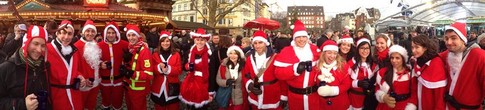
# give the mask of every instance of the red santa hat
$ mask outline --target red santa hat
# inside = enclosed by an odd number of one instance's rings
[[[169,39],[173,38],[172,37],[170,33],[171,32],[165,31],[161,31],[160,34],[160,39],[165,38],[163,37],[167,37]]]
[[[336,42],[332,40],[327,40],[322,44],[321,49],[322,53],[324,51],[330,50],[337,51],[339,50],[338,46]]]
[[[345,34],[344,34],[341,39],[338,40],[338,44],[345,43],[343,42],[348,43],[354,44],[353,37],[352,39],[349,35]]]
[[[308,32],[307,32],[305,27],[303,23],[299,20],[296,20],[294,23],[293,35],[293,39],[295,39],[296,37],[303,36],[307,36],[305,37],[309,38]]]
[[[28,46],[32,40],[32,39],[36,38],[40,38],[46,41],[48,38],[48,34],[46,30],[43,27],[39,26],[33,25],[31,26],[30,26],[27,32],[27,34],[25,34],[22,40],[23,41],[22,45],[21,49],[22,48],[23,53],[24,57],[28,57],[27,56],[28,51],[27,50]]]
[[[466,43],[464,44],[467,44],[467,40],[466,35],[467,37],[466,23],[462,21],[457,21],[455,22],[449,26],[447,26],[446,25],[445,30],[453,30],[460,38],[462,40]]]
[[[115,44],[119,42],[121,38],[118,26],[116,23],[117,22],[112,21],[108,23],[107,23],[103,32],[104,40],[104,42],[108,42],[107,39],[107,37],[106,37],[108,29],[111,28],[116,32],[117,38],[117,40],[113,43]]]
[[[407,50],[403,47],[399,45],[394,45],[390,47],[389,52],[389,56],[393,53],[397,53],[401,54],[404,58],[405,62],[407,62],[408,58],[408,54]]]
[[[267,39],[267,36],[263,31],[259,30],[255,32],[254,32],[252,40],[252,44],[253,43],[256,41],[261,41],[265,43],[267,45],[269,45],[269,43]]]
[[[358,40],[356,46],[360,45],[360,44],[365,42],[370,44],[370,40],[366,38],[362,38]]]
[[[206,38],[204,39],[209,40],[211,36],[211,34],[206,34],[206,33],[205,29],[201,28],[199,28],[195,31],[197,32],[190,32],[190,34],[191,38],[195,39],[196,38]]]
[[[127,24],[124,29],[125,32],[126,30],[126,36],[128,36],[128,34],[133,33],[134,34],[139,38],[141,38],[140,34],[140,30],[137,25],[133,24]]]
[[[231,55],[230,54],[230,52],[235,51],[239,52],[239,56],[243,59],[245,59],[245,54],[242,49],[238,46],[232,45],[234,46],[229,47],[227,51],[227,56]]]
[[[95,26],[93,21],[88,19],[85,23],[83,28],[81,32],[82,33],[83,33],[88,29],[93,29],[96,33],[97,31],[97,30]]]
[[[71,21],[67,20],[63,20],[59,26],[59,28],[64,27],[65,26],[74,30],[74,26],[73,28]]]

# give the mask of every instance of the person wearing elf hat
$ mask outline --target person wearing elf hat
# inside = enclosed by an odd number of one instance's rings
[[[52,109],[52,103],[46,99],[52,96],[48,91],[49,87],[48,76],[49,76],[47,70],[49,64],[45,63],[46,44],[47,34],[46,30],[39,26],[30,26],[26,34],[23,38],[23,42],[21,48],[9,59],[1,64],[0,65],[0,105],[2,105],[0,109],[4,110],[15,109],[25,110],[46,109]]]
[[[90,82],[86,79],[84,77],[79,68],[80,61],[82,57],[77,48],[73,44],[72,39],[74,35],[74,29],[70,21],[66,20],[63,20],[60,25],[57,32],[56,31],[57,38],[47,45],[47,53],[48,51],[47,60],[50,64],[55,64],[55,66],[50,66],[50,82],[52,97],[56,99],[52,101],[54,110],[79,109],[83,109],[82,94],[80,90],[86,87]]]
[[[143,110],[147,109],[147,104],[146,98],[149,92],[150,88],[150,82],[153,76],[153,74],[150,60],[151,56],[150,51],[148,47],[145,43],[140,35],[140,31],[137,25],[133,24],[128,24],[125,29],[127,38],[129,42],[129,52],[131,57],[128,62],[122,62],[124,63],[120,68],[120,74],[124,74],[127,80],[125,80],[128,84],[127,90],[125,95],[125,99],[128,110]]]
[[[161,31],[160,35],[159,46],[155,49],[151,59],[153,66],[152,66],[154,73],[154,77],[153,82],[151,88],[151,99],[155,104],[155,110],[179,110],[179,101],[178,96],[180,92],[180,86],[179,75],[182,74],[182,63],[181,56],[177,50],[174,43],[171,39],[173,39],[169,32],[165,31]]]
[[[320,109],[339,110],[347,110],[350,106],[350,102],[348,96],[348,90],[351,86],[351,79],[348,73],[348,66],[346,65],[346,61],[342,59],[340,55],[338,55],[338,48],[337,44],[332,40],[327,40],[322,44],[320,57],[317,64],[313,70],[310,74],[315,74],[317,80],[314,80],[319,83],[319,86],[317,92],[321,97],[320,100]]]
[[[189,109],[207,109],[207,104],[213,100],[213,97],[209,93],[208,89],[209,85],[209,58],[212,53],[209,46],[207,42],[211,35],[206,33],[204,29],[199,28],[194,32],[190,33],[192,39],[194,39],[194,45],[190,48],[188,60],[187,64],[184,66],[186,70],[189,70],[184,80],[181,84],[179,99],[189,107]]]
[[[417,81],[415,77],[413,77],[411,70],[406,64],[408,57],[407,51],[403,46],[395,45],[390,47],[389,51],[389,55],[391,63],[392,64],[388,66],[379,70],[376,79],[376,89],[375,96],[379,103],[376,110],[417,110]]]
[[[92,84],[87,87],[86,89],[80,91],[83,91],[83,97],[84,109],[93,110],[95,109],[96,105],[97,96],[99,92],[99,88],[98,86],[101,81],[101,77],[99,75],[99,66],[101,63],[101,50],[94,38],[96,35],[96,28],[93,21],[91,20],[87,20],[81,32],[82,36],[74,45],[78,48],[78,53],[82,54],[82,58],[80,60],[79,71],[84,74],[86,78],[90,80]]]
[[[447,66],[445,68],[449,74],[448,81],[449,81],[448,86],[449,90],[445,95],[445,99],[447,102],[447,109],[453,110],[456,109],[483,109],[481,104],[485,98],[485,68],[482,66],[485,65],[485,51],[481,49],[477,44],[467,44],[467,38],[466,23],[457,21],[449,26],[445,27],[445,31],[444,40],[446,44],[447,50],[439,54]]]
[[[312,78],[317,76],[314,74],[310,74],[314,66],[319,58],[320,49],[316,46],[310,43],[308,34],[304,25],[300,20],[296,20],[294,24],[293,37],[293,41],[291,42],[291,46],[288,46],[282,49],[278,56],[276,56],[274,64],[276,66],[275,71],[275,76],[280,80],[284,80],[288,85],[288,103],[289,109],[294,110],[316,110],[319,106],[319,97],[316,91],[318,87],[318,84],[314,82]]]
[[[111,107],[118,110],[121,109],[122,105],[124,91],[122,83],[123,76],[120,74],[119,69],[121,66],[123,60],[123,56],[124,50],[127,50],[129,44],[127,41],[121,40],[120,32],[119,31],[116,22],[109,22],[104,29],[103,32],[104,39],[97,44],[101,49],[101,59],[103,62],[101,63],[99,72],[102,80],[101,83],[101,89],[102,103],[101,105],[103,109],[108,109]]]
[[[242,50],[239,46],[233,46],[229,47],[226,53],[228,57],[223,59],[220,64],[216,78],[217,83],[220,87],[218,93],[216,94],[216,99],[219,105],[220,109],[239,110],[244,110],[245,106],[244,106],[243,102],[245,102],[243,93],[244,87],[244,83],[242,83],[242,78],[243,76],[242,71],[244,67],[245,63],[245,56]],[[229,93],[222,93],[224,92],[220,91],[224,89],[230,89]],[[218,98],[217,96],[221,96],[221,95],[225,98]]]
[[[375,55],[374,59],[376,59],[376,61],[377,65],[381,68],[382,67],[386,67],[384,66],[390,65],[390,61],[388,53],[389,53],[389,48],[392,44],[391,39],[385,34],[381,34],[377,35],[375,39],[376,39],[376,43],[375,50],[377,50]]]
[[[357,41],[357,52],[351,60],[346,63],[350,66],[349,73],[352,79],[352,86],[349,90],[349,96],[351,103],[351,109],[359,110],[364,108],[364,106],[371,108],[373,108],[376,103],[369,101],[363,101],[366,99],[375,99],[373,93],[374,95],[374,87],[375,77],[374,73],[378,70],[377,66],[374,62],[371,53],[371,47],[370,40],[366,38],[362,38]]]
[[[242,97],[246,100],[248,100],[250,105],[252,109],[282,109],[279,104],[283,105],[282,104],[281,100],[287,101],[286,94],[282,94],[288,90],[282,88],[285,82],[278,80],[275,76],[275,70],[274,61],[276,54],[268,48],[269,44],[266,34],[262,31],[256,31],[253,35],[252,42],[252,46],[254,49],[248,52],[245,66],[243,72],[243,83],[245,88],[244,91],[245,91],[244,95],[249,97]]]
[[[341,57],[347,62],[351,60],[354,55],[355,51],[354,41],[353,38],[352,38],[347,34],[343,34],[342,38],[338,40],[338,44],[339,50],[338,52]]]

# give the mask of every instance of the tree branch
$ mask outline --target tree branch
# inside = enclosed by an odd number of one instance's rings
[[[218,21],[225,17],[225,15],[226,15],[231,12],[237,7],[241,5],[246,2],[251,2],[248,0],[240,0],[228,9],[227,10],[223,10],[223,11],[222,13],[218,13],[216,16],[216,21]]]
[[[204,16],[204,14],[199,10],[199,7],[197,6],[197,2],[198,0],[191,0],[192,1],[192,5],[198,13],[201,14],[204,20],[207,21],[208,21],[207,18]],[[196,17],[195,19],[197,19]],[[197,16],[196,16],[197,17]]]

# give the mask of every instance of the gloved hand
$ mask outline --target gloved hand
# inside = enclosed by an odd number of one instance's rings
[[[369,80],[359,80],[357,84],[359,85],[357,86],[365,89],[369,88],[370,85]]]
[[[132,59],[133,55],[133,54],[128,51],[130,50],[124,49],[123,50],[123,62],[125,62],[125,63],[130,61]]]
[[[288,105],[288,101],[280,100],[280,104],[279,104],[282,109],[283,107],[283,109],[287,107]]]
[[[253,83],[250,83],[248,87],[248,88],[250,91],[252,93],[256,95],[261,95],[262,94],[262,90],[259,89],[255,87]]]
[[[306,66],[305,67],[306,71],[311,72],[312,68],[312,61],[307,61],[305,62]]]
[[[305,71],[306,67],[307,63],[306,65],[307,62],[300,62],[298,65],[296,70],[298,71],[295,71],[299,74],[300,74]]]
[[[127,78],[131,78],[133,76],[134,72],[133,70],[127,69],[125,76]]]
[[[189,69],[188,67],[189,71],[194,71],[195,69],[195,64],[193,63],[189,63]]]
[[[235,83],[235,80],[233,79],[227,79],[226,82],[226,86],[230,86]]]

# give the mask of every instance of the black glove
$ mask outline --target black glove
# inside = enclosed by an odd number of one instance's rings
[[[189,63],[189,71],[194,71],[195,69],[195,64],[193,63]]]
[[[74,90],[79,90],[80,86],[81,80],[80,78],[75,78],[74,81],[73,85],[72,85]]]
[[[125,76],[127,78],[131,78],[133,76],[134,72],[133,70],[127,69]]]
[[[106,69],[110,69],[108,70],[112,69],[112,63],[109,61],[105,63],[106,65]]]
[[[34,93],[37,97],[38,104],[38,108],[36,109],[41,110],[47,110],[47,106],[49,99],[48,101],[49,97],[48,99],[49,96],[47,91],[43,90],[39,91],[35,93]]]
[[[297,67],[297,73],[300,74],[305,71],[306,67],[307,63],[306,65],[307,62],[300,62]]]
[[[284,109],[285,108],[288,106],[288,101],[285,101],[281,100],[279,106],[280,104],[280,107]]]
[[[226,86],[230,86],[235,83],[235,80],[233,79],[227,79],[226,82]]]
[[[259,89],[255,87],[253,83],[250,83],[248,87],[248,88],[251,92],[252,93],[256,95],[261,95],[262,94],[262,90]]]
[[[132,59],[133,55],[133,54],[128,51],[130,50],[124,49],[123,50],[123,62],[125,62],[125,63],[130,61]]]
[[[306,61],[306,66],[305,67],[306,71],[311,72],[312,68],[312,61]]]
[[[366,79],[362,80],[359,80],[358,83],[358,87],[360,87],[364,89],[370,88],[369,87],[370,85],[369,80],[364,80]]]

